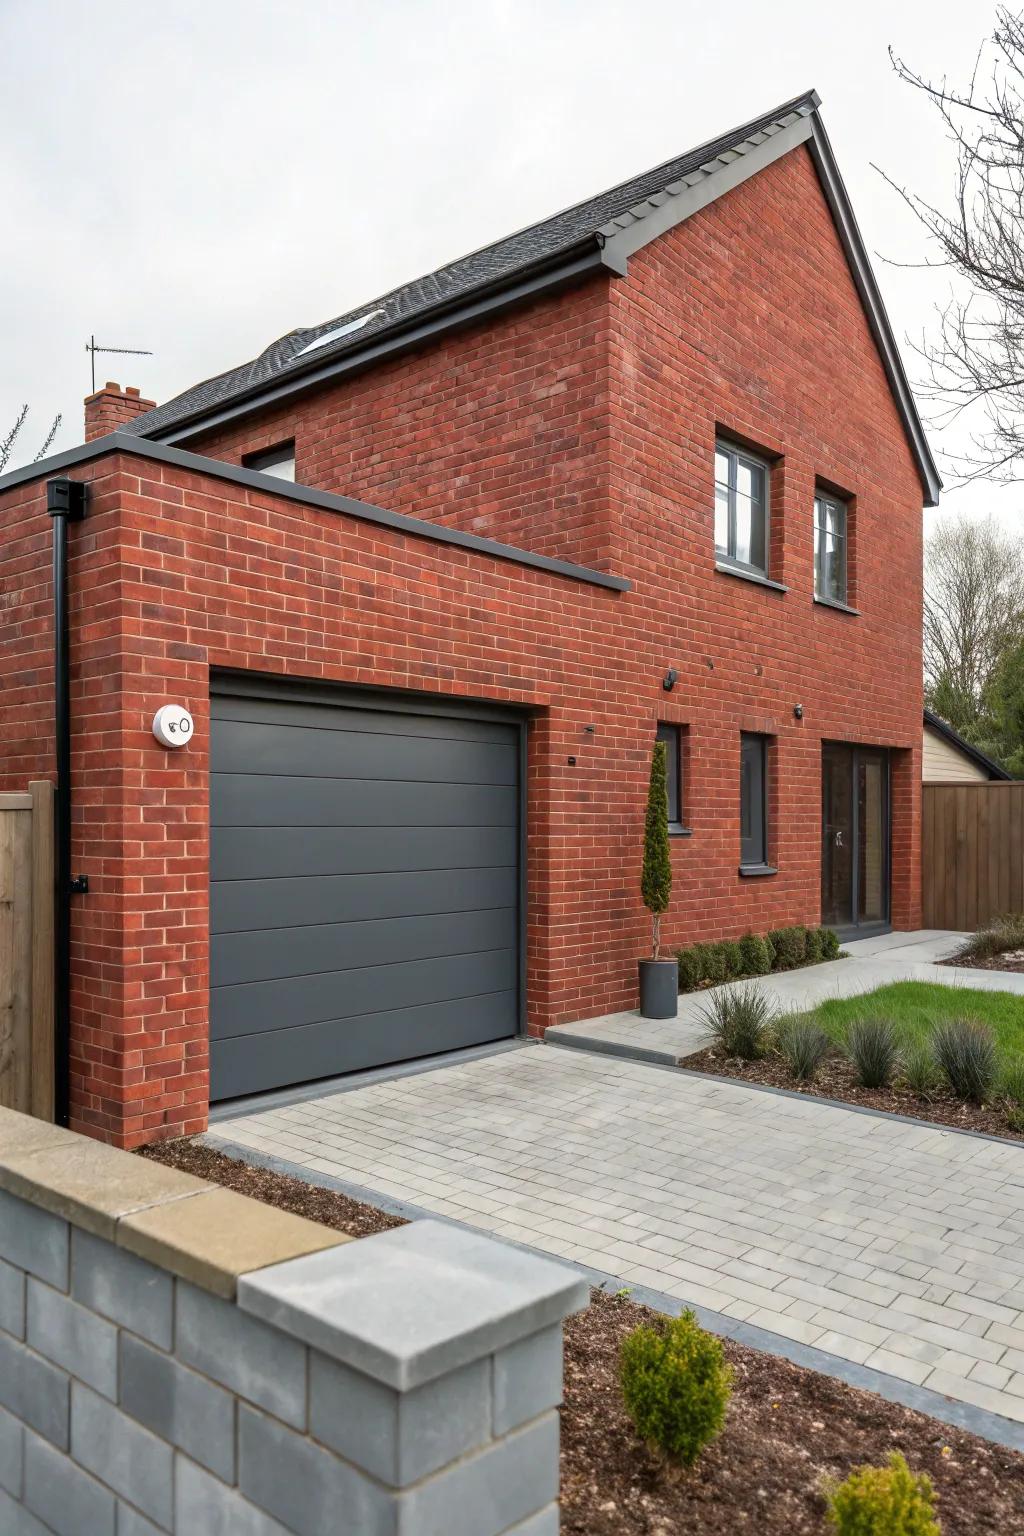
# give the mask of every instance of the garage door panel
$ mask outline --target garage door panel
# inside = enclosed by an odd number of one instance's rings
[[[247,930],[297,927],[309,923],[330,923],[513,906],[517,895],[517,870],[513,867],[494,870],[450,870],[220,882],[211,887],[211,934]]]
[[[220,827],[211,847],[211,880],[222,881],[250,878],[276,878],[306,875],[351,874],[510,866],[517,862],[517,827],[300,827],[263,825],[255,833],[251,827]]]
[[[333,1076],[396,1062],[441,1051],[465,1048],[515,1034],[517,1018],[514,994],[497,992],[476,997],[342,1021],[330,1021],[248,1037],[211,1042],[211,1096],[216,1099],[263,1091],[269,1086]],[[296,1063],[301,1063],[302,1078],[296,1078]]]
[[[217,987],[339,969],[514,947],[517,941],[518,915],[514,907],[340,924],[328,924],[219,934],[211,954],[211,986]]]
[[[410,735],[476,742],[489,741],[516,745],[517,727],[497,721],[489,722],[452,714],[424,714],[395,707],[363,708],[347,704],[343,707],[327,707],[323,704],[256,698],[217,696],[216,713],[219,722],[235,721],[312,728],[337,732],[379,735]]]
[[[520,969],[519,729],[496,720],[437,715],[380,699],[379,708],[317,699],[222,695],[214,691],[211,713],[210,997],[212,1093],[228,1097],[507,1037],[518,1028]]]
[[[336,780],[251,774],[211,775],[211,823],[214,828],[227,825],[259,827],[265,824],[289,826],[516,826],[519,798],[514,785],[396,783],[385,780]]]
[[[324,1021],[466,998],[483,993],[515,988],[516,958],[513,948],[366,967],[217,988],[211,993],[211,1038],[215,1039],[260,1033]]]
[[[517,756],[514,743],[481,742],[430,737],[344,732],[308,727],[221,721],[211,752],[211,772],[302,776],[338,779],[372,779],[385,770],[389,780],[422,783],[516,784]]]

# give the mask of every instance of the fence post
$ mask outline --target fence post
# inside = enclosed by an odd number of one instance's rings
[[[30,1109],[34,1116],[52,1122],[54,1114],[54,1023],[53,1000],[54,960],[54,784],[48,780],[30,782],[29,790],[32,800],[32,936]]]

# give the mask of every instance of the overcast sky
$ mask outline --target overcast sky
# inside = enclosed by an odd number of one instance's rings
[[[926,0],[862,0],[850,7],[800,0],[732,0],[727,6],[669,0],[143,0],[129,7],[103,0],[0,0],[2,243],[0,429],[30,402],[21,458],[30,458],[52,415],[64,413],[58,448],[82,441],[82,401],[90,382],[86,340],[152,349],[153,357],[97,359],[97,380],[117,379],[160,401],[259,352],[280,333],[326,320],[402,282],[649,167],[812,86],[823,98],[823,114],[898,336],[921,336],[944,282],[885,266],[879,255],[906,261],[924,254],[920,228],[871,163],[937,201],[949,196],[953,159],[932,110],[892,74],[888,44],[927,74],[962,76],[991,25],[995,7]],[[945,498],[944,511],[993,509],[1024,532],[1024,488],[979,487]]]

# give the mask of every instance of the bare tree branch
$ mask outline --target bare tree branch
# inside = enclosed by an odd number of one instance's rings
[[[22,406],[13,425],[5,437],[0,440],[0,474],[2,474],[12,455],[29,413],[29,407],[27,403]],[[62,421],[62,416],[59,412],[53,420],[41,447],[34,457],[34,462],[38,462],[44,457],[54,440]]]

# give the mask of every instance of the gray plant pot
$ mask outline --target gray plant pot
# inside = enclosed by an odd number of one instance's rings
[[[676,1018],[678,993],[678,964],[675,958],[657,960],[649,959],[638,960],[641,1017],[652,1019]]]

